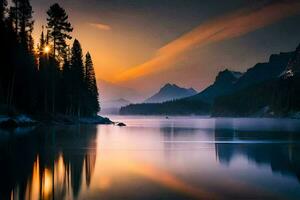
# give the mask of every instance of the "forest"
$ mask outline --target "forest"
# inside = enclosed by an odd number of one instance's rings
[[[32,35],[34,27],[33,10],[29,0],[13,0],[10,6],[6,0],[0,0],[0,31],[1,35],[0,40],[0,105],[0,114],[6,114],[23,113],[35,115],[55,115],[60,114],[77,117],[88,116],[95,116],[100,110],[98,92],[92,58],[88,51],[84,57],[80,42],[76,39],[73,40],[71,35],[73,28],[69,20],[67,12],[57,3],[52,5],[47,11],[47,23],[40,34],[40,40],[35,42]]]
[[[169,101],[161,103],[152,103],[132,104],[127,106],[120,109],[120,114],[123,115],[192,115],[190,114],[197,115],[206,115],[210,112],[211,106],[210,104],[200,101],[196,101],[192,99],[186,98],[185,98],[177,100]]]

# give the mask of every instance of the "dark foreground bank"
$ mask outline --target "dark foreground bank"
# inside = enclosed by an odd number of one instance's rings
[[[23,115],[16,115],[12,116],[4,115],[0,115],[0,128],[12,128],[23,127],[39,125],[64,125],[85,124],[107,124],[105,125],[113,124],[118,125],[121,123],[117,123],[113,122],[108,118],[100,116],[86,117],[79,117],[81,118],[71,116],[59,115],[51,115],[33,116],[25,115],[21,114]]]

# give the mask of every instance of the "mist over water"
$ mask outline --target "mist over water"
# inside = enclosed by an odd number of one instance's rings
[[[167,119],[163,117],[109,116],[114,121],[123,121],[128,127],[106,126],[91,126],[87,125],[77,126],[42,127],[31,129],[1,132],[0,145],[1,154],[0,159],[0,199],[202,199],[300,199],[300,124],[298,120],[284,119],[243,119],[183,117],[171,117]]]

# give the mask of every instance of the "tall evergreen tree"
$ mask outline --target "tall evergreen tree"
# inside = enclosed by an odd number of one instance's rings
[[[50,82],[49,77],[49,68],[48,70],[49,62],[49,52],[46,52],[45,49],[47,45],[46,40],[44,33],[44,28],[43,26],[42,31],[40,38],[40,42],[38,48],[39,51],[38,66],[39,71],[38,72],[39,91],[38,98],[39,98],[38,109],[46,113],[49,111],[48,97],[49,93],[49,86],[48,86]]]
[[[94,69],[92,60],[89,52],[86,56],[86,61],[84,66],[82,50],[79,40],[75,40],[71,51],[68,49],[67,40],[72,38],[69,34],[73,29],[68,21],[68,17],[65,11],[58,4],[54,4],[47,12],[49,16],[47,27],[47,35],[42,31],[38,47],[39,53],[34,55],[32,33],[33,28],[32,9],[29,0],[13,0],[6,18],[6,8],[7,4],[6,0],[0,0],[0,32],[2,37],[0,37],[0,58],[1,62],[0,69],[0,108],[4,103],[9,108],[28,113],[39,112],[53,114],[60,113],[70,115],[75,115],[79,117],[85,115],[94,115],[99,111],[98,94]],[[49,48],[53,51],[49,54]]]
[[[7,57],[5,54],[7,53],[6,44],[7,41],[5,27],[5,20],[4,15],[5,17],[5,12],[7,4],[7,1],[5,0],[0,0],[0,31],[2,34],[2,36],[0,38],[0,42],[2,47],[0,47],[0,58],[1,62],[0,69],[0,103],[4,101],[5,93],[4,84],[5,76],[7,76],[6,69],[7,62]]]
[[[15,78],[15,66],[16,68],[15,61],[17,56],[15,55],[17,51],[18,43],[17,38],[14,31],[12,23],[12,19],[10,15],[8,18],[4,18],[0,24],[0,29],[1,35],[0,39],[1,43],[1,47],[0,57],[1,61],[0,70],[0,89],[2,102],[7,105],[10,106],[12,97],[13,95],[13,89]],[[3,1],[3,4],[0,4],[3,6],[2,10],[6,10],[6,1]]]
[[[61,97],[60,106],[62,113],[66,114],[67,115],[72,115],[73,113],[73,109],[72,92],[72,77],[71,70],[70,59],[67,57],[64,61],[62,69],[61,87],[60,94]]]
[[[32,110],[36,100],[35,95],[36,94],[34,84],[36,76],[36,72],[35,59],[33,53],[33,42],[31,34],[33,29],[32,8],[28,0],[13,0],[12,3],[13,3],[10,9],[8,23],[6,28],[8,32],[7,39],[9,42],[8,47],[7,47],[10,59],[9,63],[7,88],[7,99],[6,101],[9,106],[13,106],[26,111]]]
[[[29,0],[13,0],[13,5],[10,9],[10,14],[15,31],[22,45],[26,46],[28,49],[32,48],[33,44],[32,43],[32,39],[31,34],[33,30],[33,26],[34,22],[32,16],[33,12]]]
[[[72,82],[71,80],[72,86],[71,92],[72,94],[72,99],[74,107],[75,114],[79,117],[80,117],[82,113],[81,114],[83,103],[83,96],[82,96],[84,89],[84,71],[83,58],[82,49],[80,44],[78,40],[75,39],[74,44],[73,42],[71,61],[71,69]]]
[[[31,52],[33,49],[33,41],[32,36],[31,34],[33,30],[33,26],[34,22],[32,18],[32,14],[33,14],[32,8],[29,2],[29,0],[20,0],[20,36],[21,42],[22,44],[27,46],[27,47]]]
[[[68,16],[66,12],[60,5],[56,3],[57,4],[53,4],[47,12],[48,16],[47,21],[47,27],[49,31],[49,35],[51,40],[53,44],[53,55],[61,61],[63,60],[66,55],[67,44],[67,40],[73,38],[68,34],[73,31],[73,29],[69,21],[68,20]]]
[[[99,102],[98,95],[99,97],[98,91],[95,74],[94,68],[91,56],[89,52],[86,54],[85,65],[85,81],[87,89],[87,114],[90,115],[96,115],[100,110]]]
[[[67,44],[67,40],[73,38],[68,34],[74,30],[68,20],[68,16],[65,11],[60,5],[56,3],[51,6],[47,12],[48,17],[47,20],[47,29],[48,29],[46,38],[46,42],[47,46],[51,45],[52,53],[48,57],[48,62],[49,66],[47,67],[49,71],[50,76],[49,89],[50,94],[49,97],[48,102],[52,102],[50,104],[51,112],[54,113],[56,112],[56,103],[61,104],[61,99],[57,97],[61,90],[58,87],[61,80],[60,73],[61,75],[61,65],[66,58],[67,50],[68,46]]]

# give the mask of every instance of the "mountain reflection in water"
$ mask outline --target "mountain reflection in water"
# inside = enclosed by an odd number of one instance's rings
[[[121,120],[127,123],[129,127],[101,126],[76,126],[40,127],[23,134],[12,132],[1,132],[0,147],[0,199],[125,199],[196,199],[273,198],[300,199],[300,135],[297,121],[287,121],[279,125],[277,120],[268,120],[256,123],[252,120],[222,119],[176,118],[172,119],[154,118],[130,118]]]

